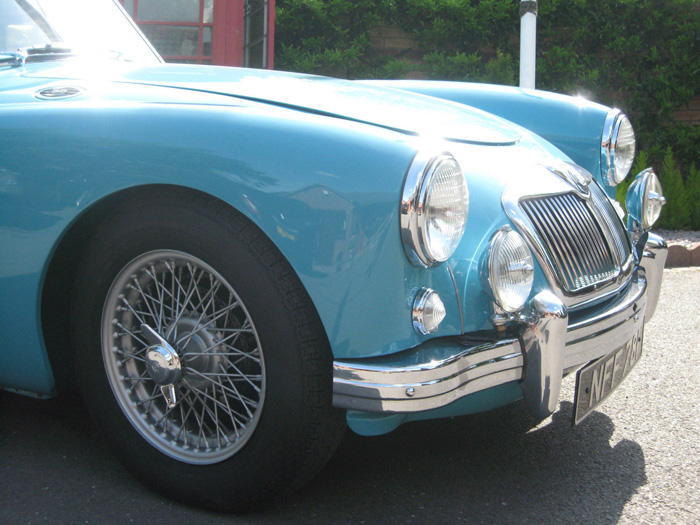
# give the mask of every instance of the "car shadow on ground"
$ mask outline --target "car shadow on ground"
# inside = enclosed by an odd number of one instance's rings
[[[534,427],[521,402],[490,413],[451,419],[413,423],[384,436],[365,438],[348,433],[335,456],[314,483],[299,495],[293,506],[320,521],[334,513],[343,521],[358,523],[406,521],[445,523],[464,521],[475,523],[538,523],[590,521],[597,523],[617,523],[625,505],[638,488],[646,482],[644,454],[638,443],[626,440],[610,445],[614,427],[610,418],[596,411],[578,428],[571,427],[572,403],[563,402],[559,411],[539,426]]]
[[[572,404],[564,401],[555,416],[534,427],[520,402],[486,414],[408,424],[387,435],[363,438],[348,431],[330,463],[306,488],[263,512],[244,517],[217,514],[188,507],[163,499],[140,485],[112,457],[91,422],[79,395],[74,391],[53,400],[41,401],[2,392],[0,396],[0,476],[7,481],[0,492],[0,521],[7,522],[48,519],[53,522],[121,522],[128,521],[222,523],[387,523],[391,522],[436,523],[528,523],[575,522],[616,523],[634,492],[646,482],[644,453],[637,443],[625,440],[612,444],[613,424],[608,416],[595,411],[580,427],[571,427]]]

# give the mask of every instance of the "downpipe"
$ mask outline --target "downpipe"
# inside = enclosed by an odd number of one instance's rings
[[[521,27],[520,50],[520,88],[535,89],[536,63],[536,32],[538,5],[536,0],[521,0],[520,7]]]

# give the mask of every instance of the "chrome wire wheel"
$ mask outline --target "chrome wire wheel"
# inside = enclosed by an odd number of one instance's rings
[[[106,297],[101,324],[102,353],[109,383],[122,410],[133,427],[155,448],[173,458],[190,464],[211,464],[225,460],[238,452],[250,438],[260,420],[265,394],[265,368],[262,349],[253,321],[233,287],[215,270],[197,257],[174,250],[158,250],[146,253],[134,259],[119,272]]]

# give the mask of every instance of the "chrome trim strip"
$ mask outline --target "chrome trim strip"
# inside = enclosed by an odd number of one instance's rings
[[[607,114],[603,128],[601,139],[601,148],[600,152],[601,156],[601,174],[606,183],[613,187],[617,185],[614,181],[613,175],[614,165],[614,146],[621,122],[620,116],[623,115],[619,109],[613,108]]]
[[[424,360],[424,348],[420,347],[402,353],[401,362],[417,362],[411,366],[393,366],[389,363],[381,365],[371,364],[373,360],[339,361],[334,361],[334,384],[333,405],[340,408],[374,412],[392,413],[421,411],[441,407],[469,394],[511,381],[519,380],[522,376],[523,358],[518,339],[511,339],[494,343],[471,345],[454,343],[455,339],[445,343],[454,354],[438,360]]]

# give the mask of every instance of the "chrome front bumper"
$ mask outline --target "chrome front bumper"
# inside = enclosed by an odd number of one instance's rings
[[[535,418],[545,418],[557,408],[562,377],[567,372],[607,354],[626,343],[655,310],[659,294],[667,250],[664,240],[650,234],[641,264],[623,295],[604,311],[580,321],[570,320],[566,307],[555,295],[547,291],[542,292],[533,299],[519,320],[522,328],[519,337],[496,341],[478,341],[465,336],[435,340],[396,355],[362,360],[335,360],[334,365],[334,386],[333,403],[336,407],[367,412],[406,413],[436,409],[473,393],[513,381],[519,381],[526,404]]]

